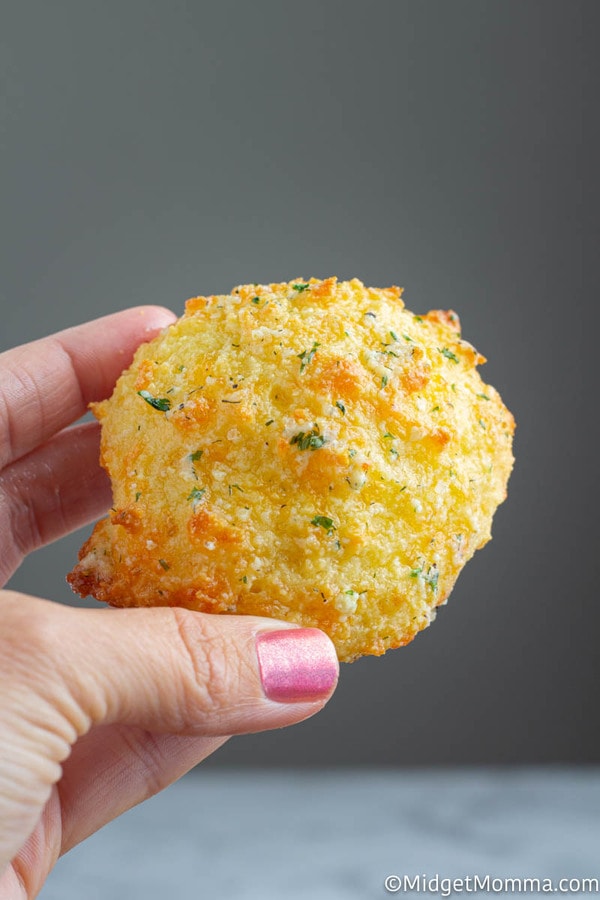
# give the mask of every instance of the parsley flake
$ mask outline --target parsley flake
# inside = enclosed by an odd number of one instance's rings
[[[459,359],[449,348],[445,347],[443,348],[438,348],[439,352],[445,357],[453,362],[459,364]]]
[[[317,515],[311,520],[311,524],[315,526],[324,528],[330,535],[336,528],[334,524],[332,519],[326,516]]]
[[[346,412],[346,406],[339,400],[335,402],[335,406],[341,411],[344,416]]]
[[[167,412],[171,407],[171,402],[169,398],[157,398],[152,395],[146,390],[141,390],[137,392],[151,407],[160,411]]]
[[[392,340],[397,341],[399,340],[397,334],[392,330],[391,329],[389,333],[392,339]]]
[[[492,399],[487,395],[484,393],[478,393],[477,396],[478,397],[484,400],[489,401]]]
[[[190,459],[193,462],[199,461],[202,456],[204,451],[201,449],[199,449],[188,455]]]
[[[310,288],[310,284],[308,283],[296,283],[292,285],[293,290],[297,291],[298,293],[302,293]]]
[[[229,494],[231,497],[233,490],[236,490],[243,493],[244,492],[242,488],[237,484],[231,484],[229,485],[228,486]]]
[[[193,488],[188,497],[187,498],[188,501],[192,501],[194,511],[202,499],[206,489],[204,488]]]
[[[168,571],[170,568],[169,564],[163,559],[159,559],[159,563],[164,570]]]
[[[314,427],[309,433],[300,432],[292,437],[290,441],[292,445],[297,444],[299,450],[313,450],[320,449],[326,442],[325,438],[318,432],[318,428]]]
[[[437,591],[439,575],[439,572],[435,564],[434,564],[429,567],[426,574],[424,574],[424,567],[422,566],[416,569],[411,570],[410,577],[415,578],[422,578],[425,583],[429,585],[434,593]]]
[[[387,375],[384,374],[381,379],[381,387],[382,389],[386,387],[388,383],[389,379]]]
[[[258,296],[254,296],[256,297],[253,297],[251,302],[254,304],[258,304],[260,301],[260,297]]]
[[[423,580],[429,585],[434,593],[437,591],[439,575],[439,573],[435,565],[432,565],[428,570],[427,574],[423,576]]]
[[[310,350],[306,350],[299,354],[296,354],[301,361],[300,373],[303,373],[306,368],[312,360],[316,352],[318,347],[320,346],[318,342],[313,342],[313,346]]]

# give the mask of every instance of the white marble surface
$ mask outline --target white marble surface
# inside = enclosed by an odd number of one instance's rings
[[[600,875],[600,769],[552,769],[372,771],[362,770],[321,772],[248,770],[244,772],[200,769],[102,830],[61,860],[40,895],[43,900],[169,900],[173,898],[197,898],[343,900],[387,897],[382,881],[387,874],[458,876],[481,875],[562,878]]]

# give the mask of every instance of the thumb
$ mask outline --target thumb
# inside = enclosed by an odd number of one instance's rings
[[[327,635],[315,629],[303,629],[256,617],[214,616],[177,608],[80,611],[72,618],[70,633],[79,647],[69,661],[61,661],[62,676],[67,678],[78,706],[96,723],[122,722],[157,732],[185,734],[219,735],[261,731],[291,724],[312,715],[323,706],[337,683],[338,667],[335,651]]]
[[[180,609],[79,610],[7,591],[0,591],[0,732],[4,738],[0,772],[0,873],[34,828],[77,738],[96,725],[134,726],[151,734],[202,736],[215,736],[219,736],[269,729],[295,723],[319,711],[335,688],[339,668],[333,645],[323,632],[256,617],[213,616]],[[120,810],[107,814],[103,808],[104,822]]]
[[[3,602],[3,638],[8,638],[6,611],[13,606],[14,634],[10,653],[26,659],[16,669],[28,672],[27,680],[37,682],[35,693],[64,712],[79,735],[95,724],[120,723],[139,726],[157,733],[219,735],[261,731],[298,722],[320,710],[336,687],[338,664],[333,644],[323,632],[253,616],[217,616],[176,608],[105,610],[78,610],[14,594],[15,603]]]

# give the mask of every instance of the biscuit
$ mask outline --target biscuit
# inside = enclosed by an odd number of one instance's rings
[[[114,507],[96,526],[68,580],[75,591],[119,607],[169,605],[215,613],[252,614],[278,618],[328,632],[343,662],[406,644],[434,618],[436,607],[445,602],[463,565],[490,539],[493,513],[504,498],[511,469],[514,421],[495,389],[483,383],[475,367],[486,360],[462,338],[456,313],[437,310],[416,316],[404,307],[400,288],[369,289],[359,281],[311,280],[238,286],[228,295],[196,297],[187,302],[185,315],[150,342],[141,346],[109,399],[92,406],[102,425],[101,461],[112,480]]]

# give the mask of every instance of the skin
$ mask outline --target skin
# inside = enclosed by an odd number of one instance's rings
[[[256,634],[290,628],[289,624],[256,617],[212,616],[180,609],[87,610],[70,607],[5,590],[0,591],[0,722],[0,900],[19,900],[36,896],[59,856],[120,814],[167,786],[222,745],[230,735],[287,726],[320,711],[332,692],[312,701],[278,702],[266,698],[261,682],[255,647]],[[109,481],[99,465],[99,426],[95,423],[71,425],[85,413],[88,403],[108,397],[119,374],[130,362],[136,347],[174,320],[172,312],[156,307],[140,307],[112,315],[0,354],[0,529],[3,550],[0,560],[0,585],[4,585],[28,553],[103,515],[112,502]]]

